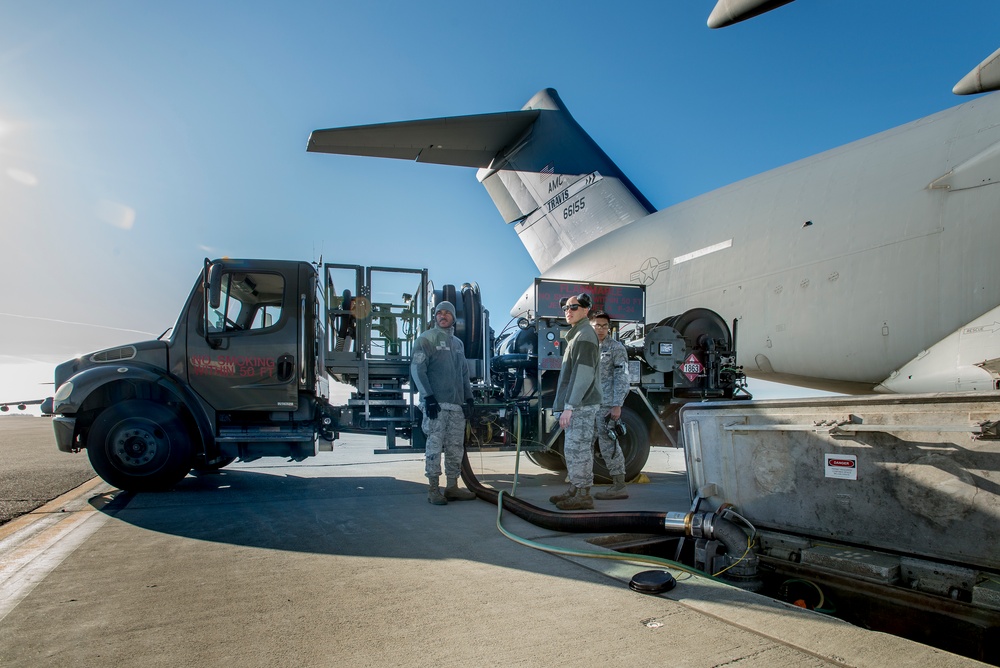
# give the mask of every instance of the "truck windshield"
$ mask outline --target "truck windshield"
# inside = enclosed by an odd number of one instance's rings
[[[214,333],[255,330],[263,329],[277,325],[280,321],[283,308],[284,280],[280,274],[235,272],[226,272],[222,278],[220,307],[210,309],[208,316],[209,332]]]

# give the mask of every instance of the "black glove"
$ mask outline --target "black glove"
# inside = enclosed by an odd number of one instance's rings
[[[429,419],[435,419],[439,416],[440,406],[437,400],[432,396],[427,396],[425,399],[425,412]]]
[[[473,417],[474,409],[474,399],[467,399],[463,409],[464,415],[466,419],[470,419]]]

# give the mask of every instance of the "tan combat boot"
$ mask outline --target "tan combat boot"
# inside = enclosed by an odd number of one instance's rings
[[[588,510],[594,508],[593,501],[591,496],[589,487],[576,488],[573,496],[560,502],[556,503],[557,508],[564,510]]]
[[[447,501],[446,496],[442,495],[439,488],[439,484],[437,480],[430,480],[428,487],[428,502],[434,505],[446,505]]]
[[[549,499],[550,502],[554,504],[558,504],[559,502],[564,501],[574,496],[575,491],[575,487],[571,484],[568,489],[564,492],[560,494],[551,496]]]
[[[613,475],[613,484],[608,490],[596,493],[593,497],[599,500],[606,500],[627,499],[628,495],[624,478],[624,474],[619,475]]]
[[[472,500],[476,499],[476,495],[471,491],[462,489],[458,487],[457,478],[447,478],[448,485],[444,492],[444,498],[451,501]]]

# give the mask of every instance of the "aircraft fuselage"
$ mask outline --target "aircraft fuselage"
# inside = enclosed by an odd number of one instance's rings
[[[649,215],[597,239],[547,269],[545,276],[601,281],[646,283],[650,323],[695,307],[712,308],[728,319],[739,319],[739,358],[750,376],[838,391],[868,391],[915,356],[1000,304],[1000,274],[994,264],[995,249],[1000,248],[1000,186],[1000,152],[992,156],[989,147],[1000,141],[1000,96],[990,96],[736,183]],[[986,373],[954,379],[958,389],[989,389],[966,385],[985,382]],[[994,351],[990,358],[1000,357],[1000,333],[984,331]]]

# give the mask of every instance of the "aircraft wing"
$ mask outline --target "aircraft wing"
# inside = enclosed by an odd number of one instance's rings
[[[1000,49],[998,49],[962,78],[953,88],[953,93],[959,95],[967,95],[998,90],[1000,86]]]
[[[792,2],[794,0],[718,0],[707,21],[708,28],[716,29],[726,27],[755,17]],[[953,88],[953,93],[957,95],[969,95],[1000,90],[1000,50],[997,50],[961,79]]]
[[[312,131],[306,151],[350,155],[405,159],[426,163],[483,168],[489,167],[500,152],[513,144],[530,128],[541,112],[536,109],[518,111],[398,122]]]
[[[8,402],[0,402],[0,411],[6,412],[10,410],[10,407],[15,406],[20,410],[24,410],[29,405],[37,405],[42,404],[45,400],[39,399],[37,400],[32,400]]]
[[[715,29],[732,25],[770,11],[789,3],[794,0],[718,0],[707,22],[708,27]]]

